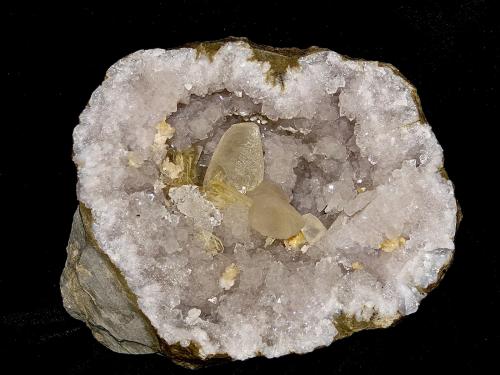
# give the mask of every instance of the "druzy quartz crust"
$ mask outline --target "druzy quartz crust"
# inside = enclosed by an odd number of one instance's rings
[[[74,131],[74,160],[77,166],[79,208],[75,214],[61,286],[65,307],[72,316],[86,322],[97,339],[112,350],[127,353],[161,353],[190,368],[224,360],[282,356],[291,353],[306,353],[363,329],[388,327],[403,316],[414,313],[423,297],[438,283],[452,259],[459,212],[452,185],[443,172],[443,152],[423,114],[415,89],[391,65],[347,58],[326,49],[276,49],[234,39],[197,44],[174,50],[142,50],[125,57],[110,68],[102,85],[94,92]]]

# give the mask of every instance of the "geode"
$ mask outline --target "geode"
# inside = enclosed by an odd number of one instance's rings
[[[74,131],[74,158],[78,171],[77,193],[80,205],[74,217],[61,284],[65,308],[73,317],[85,321],[98,341],[120,353],[163,353],[184,366],[195,367],[216,361],[309,352],[362,329],[388,327],[401,317],[415,312],[424,296],[438,283],[452,259],[458,210],[451,183],[444,172],[442,150],[423,114],[415,88],[391,65],[351,59],[325,49],[278,49],[255,45],[243,39],[231,39],[170,50],[141,50],[118,61],[108,71],[102,85],[95,90]]]

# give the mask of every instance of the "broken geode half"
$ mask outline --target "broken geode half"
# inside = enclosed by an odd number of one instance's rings
[[[112,350],[127,353],[164,353],[180,364],[192,368],[217,361],[308,352],[363,329],[388,327],[401,317],[416,312],[420,301],[439,281],[452,259],[458,209],[451,182],[444,176],[442,151],[423,115],[415,89],[390,65],[346,58],[334,52],[320,49],[278,49],[256,46],[243,39],[230,39],[166,51],[161,49],[134,52],[111,67],[102,85],[94,92],[74,132],[74,160],[78,168],[78,209],[75,214],[61,286],[65,307],[72,316],[86,322],[97,339]]]

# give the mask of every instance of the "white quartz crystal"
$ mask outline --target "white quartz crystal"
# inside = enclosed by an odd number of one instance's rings
[[[309,352],[344,335],[341,326],[346,320],[386,327],[401,316],[415,312],[427,289],[437,281],[453,255],[457,208],[452,184],[439,173],[443,163],[442,149],[419,110],[414,88],[391,67],[375,62],[351,60],[327,49],[303,55],[276,80],[270,79],[271,62],[255,58],[253,48],[243,41],[224,42],[210,57],[192,48],[141,50],[118,61],[108,70],[106,78],[93,94],[74,131],[74,159],[78,167],[78,200],[91,210],[93,239],[123,277],[139,308],[165,344],[196,345],[203,359],[222,352],[234,359],[246,359],[260,354],[270,357]],[[284,237],[303,227],[308,251],[286,247],[282,239],[267,239],[263,233],[252,229],[247,192],[238,185],[242,197],[218,205],[203,184],[203,176],[224,134],[235,123],[250,122],[263,147],[263,171],[248,180],[270,180],[282,190],[283,200],[299,216]],[[168,184],[183,172],[167,158],[167,152],[183,151],[194,145],[200,148],[199,181],[183,185]],[[263,195],[258,202],[262,223],[271,205]]]
[[[192,219],[196,226],[207,229],[211,229],[221,223],[222,216],[218,209],[210,202],[202,196],[197,186],[191,185],[182,185],[182,186],[171,188],[169,192],[169,196],[179,212]]]

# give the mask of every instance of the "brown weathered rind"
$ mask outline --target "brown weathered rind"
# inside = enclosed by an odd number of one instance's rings
[[[177,364],[187,368],[194,369],[223,363],[231,361],[231,357],[226,354],[221,353],[221,354],[210,355],[202,358],[200,354],[198,345],[191,341],[188,347],[184,347],[179,344],[170,345],[160,339],[161,352],[170,358]]]
[[[269,69],[266,74],[266,79],[270,84],[275,85],[279,84],[284,89],[284,76],[289,69],[294,69],[299,67],[298,58],[314,53],[328,50],[313,46],[306,49],[292,48],[276,48],[257,44],[250,41],[246,38],[238,37],[229,37],[224,39],[207,42],[199,42],[187,44],[186,47],[194,48],[197,52],[198,57],[203,55],[208,57],[211,61],[222,46],[229,42],[242,42],[248,45],[254,54],[249,60],[265,63],[269,63]]]
[[[392,317],[381,317],[376,314],[368,321],[359,321],[355,319],[355,317],[342,314],[334,318],[333,322],[338,332],[335,338],[335,341],[349,336],[356,332],[364,330],[384,328],[387,328],[396,324],[400,320],[402,316],[398,314]]]
[[[92,233],[92,213],[82,203],[74,216],[73,226],[67,250],[68,258],[61,280],[61,288],[65,307],[72,316],[87,323],[97,340],[114,351],[128,353],[154,353],[164,354],[180,365],[191,369],[232,360],[227,354],[219,354],[205,358],[201,358],[197,344],[192,342],[187,348],[178,344],[170,345],[160,338],[148,319],[138,307],[136,297],[130,290],[123,276],[99,247]],[[228,42],[244,42],[254,51],[250,60],[269,63],[269,69],[265,77],[270,84],[284,86],[283,77],[289,69],[299,68],[298,58],[317,52],[329,50],[316,47],[306,49],[288,48],[276,48],[255,44],[244,38],[229,37],[225,39],[215,41],[194,43],[184,46],[196,49],[198,56],[207,56],[211,62],[219,49]],[[333,318],[332,322],[338,331],[335,341],[359,331],[369,329],[386,328],[395,324],[401,319],[400,315],[382,318],[376,315],[367,322],[359,322],[352,316],[341,315]],[[107,297],[94,295],[102,290],[93,290],[89,284],[80,280],[91,274],[96,277],[100,274],[106,274],[106,282],[110,283],[109,288],[101,288],[119,296],[120,307],[104,305],[99,307],[96,301]],[[103,319],[110,309],[140,323],[130,331],[126,323],[122,325],[124,331],[118,333]],[[393,73],[401,77],[411,89],[412,96],[419,113],[419,121],[422,125],[427,123],[416,88],[391,64],[377,63],[381,66],[389,68]],[[452,262],[452,257],[449,263],[443,266],[436,281],[421,291],[425,295],[437,286]],[[457,201],[457,229],[462,217],[461,210]],[[95,257],[95,265],[90,264],[84,259],[91,256]],[[347,61],[367,61],[343,56]],[[439,172],[447,179],[446,171],[442,168]]]

